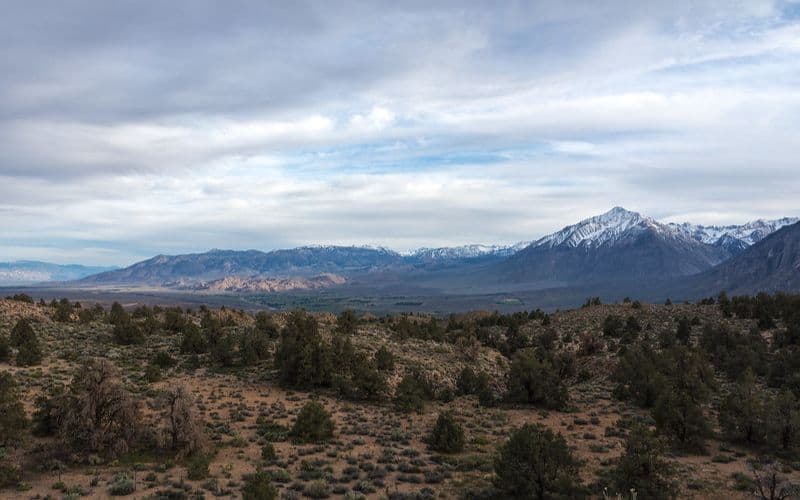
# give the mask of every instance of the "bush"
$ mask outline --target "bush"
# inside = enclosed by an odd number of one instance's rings
[[[458,453],[464,450],[465,438],[462,426],[458,423],[450,412],[444,412],[439,414],[436,422],[428,438],[428,445],[433,450],[442,453]]]
[[[12,446],[18,444],[21,440],[23,431],[28,424],[24,408],[20,400],[17,385],[12,375],[3,371],[0,375],[0,446]]]
[[[468,395],[475,394],[477,388],[478,380],[477,382],[478,377],[471,367],[464,367],[459,374],[456,381],[456,388],[459,395]]]
[[[118,473],[114,478],[108,490],[110,496],[126,496],[135,492],[135,484],[125,473]]]
[[[8,338],[4,335],[0,334],[0,362],[4,362],[9,360],[11,353],[11,349],[10,344]]]
[[[385,371],[393,371],[395,364],[394,356],[390,350],[384,345],[379,348],[376,352],[374,356],[375,365],[378,370]]]
[[[242,500],[276,500],[278,497],[278,492],[271,482],[271,477],[269,473],[265,471],[258,471],[246,478],[242,491]]]
[[[676,486],[671,479],[674,471],[672,466],[662,458],[663,450],[661,443],[650,430],[641,425],[635,425],[631,430],[626,440],[624,453],[619,458],[616,465],[611,474],[616,491],[622,493],[624,497],[629,491],[636,491],[637,497],[656,500],[676,498],[677,494]]]
[[[408,413],[413,411],[420,412],[424,409],[425,401],[432,399],[434,395],[432,387],[426,377],[418,370],[415,369],[409,371],[403,378],[397,386],[395,390],[394,403],[396,409],[402,412]]]
[[[134,443],[137,436],[140,418],[136,402],[118,381],[116,370],[107,360],[95,359],[87,362],[79,368],[74,377],[63,402],[63,416],[59,426],[59,434],[71,451],[78,453],[91,453],[114,456],[127,452]]]
[[[764,438],[764,404],[763,391],[756,386],[752,373],[748,371],[739,382],[735,384],[730,393],[723,401],[720,407],[719,414],[720,427],[727,438],[732,441],[751,445],[762,442]]]
[[[206,340],[209,347],[209,353],[212,360],[217,363],[225,367],[233,366],[235,361],[234,352],[235,341],[232,335],[228,333],[216,332],[207,333]]]
[[[351,335],[356,333],[356,329],[358,322],[354,312],[351,310],[344,310],[338,315],[335,329],[336,333],[347,335]]]
[[[0,489],[17,486],[20,482],[22,478],[20,469],[16,465],[5,462],[0,455]]]
[[[578,466],[562,434],[556,434],[540,425],[527,424],[513,432],[509,439],[500,448],[494,463],[494,468],[496,475],[495,487],[504,494],[506,498],[533,498],[542,500],[561,496],[568,497],[574,493],[577,486]]]
[[[525,349],[517,353],[512,362],[508,377],[506,399],[511,402],[516,403],[540,405],[550,409],[563,409],[567,402],[568,396],[566,388],[557,371],[548,359],[540,360],[533,349]]]
[[[334,424],[329,414],[322,404],[316,401],[311,401],[304,406],[299,413],[295,422],[291,430],[290,435],[296,442],[303,443],[313,443],[326,441],[333,436],[334,428]]]
[[[294,311],[288,317],[286,327],[282,330],[280,341],[275,353],[275,365],[278,370],[279,380],[283,385],[296,387],[307,388],[330,385],[333,368],[333,362],[330,348],[323,340],[319,332],[317,320],[312,316],[302,311]]]
[[[269,314],[263,311],[259,311],[255,317],[255,326],[256,330],[263,334],[265,334],[268,338],[273,339],[277,338],[279,334],[279,329],[277,325]]]
[[[208,348],[206,340],[198,326],[191,322],[187,322],[182,327],[182,338],[180,346],[181,353],[188,354],[201,354],[206,352]]]
[[[170,354],[166,351],[159,351],[150,361],[150,365],[156,366],[162,369],[167,369],[176,365],[176,360],[170,356]]]
[[[196,452],[202,447],[203,429],[202,424],[197,417],[191,397],[184,387],[177,387],[166,392],[162,398],[162,409],[163,433],[165,437],[165,441],[173,451],[188,452]]]
[[[794,449],[800,442],[800,406],[794,394],[790,391],[785,389],[768,402],[765,413],[767,443],[774,449],[780,449],[784,451],[788,451]]]
[[[38,339],[35,334],[19,345],[16,360],[17,366],[28,366],[37,365],[41,363],[43,356]]]
[[[269,335],[258,328],[245,330],[239,338],[239,354],[242,364],[246,366],[254,364],[262,360],[268,359],[270,355]]]
[[[609,337],[613,337],[615,338],[621,336],[625,325],[621,317],[614,315],[608,315],[605,319],[603,323],[602,331],[604,336]]]
[[[138,324],[129,320],[127,322],[117,323],[113,329],[112,334],[114,342],[120,345],[132,345],[143,344],[145,340],[144,333]]]
[[[187,478],[190,480],[201,480],[207,478],[209,474],[209,467],[212,460],[212,456],[202,453],[195,453],[189,457],[186,464],[187,474]]]

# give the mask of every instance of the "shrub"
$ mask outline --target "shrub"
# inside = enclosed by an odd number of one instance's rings
[[[334,430],[334,424],[329,414],[322,404],[316,401],[311,401],[304,406],[299,413],[290,433],[291,437],[297,442],[304,443],[309,443],[322,442],[332,438]]]
[[[183,386],[166,391],[162,398],[162,410],[163,432],[166,437],[165,441],[173,451],[190,452],[197,452],[202,447],[203,428],[196,414],[191,396]]]
[[[604,320],[602,330],[604,336],[609,337],[618,337],[622,334],[625,324],[623,320],[620,316],[614,315],[608,315]]]
[[[323,340],[319,332],[317,320],[312,316],[302,311],[295,311],[288,316],[286,327],[282,330],[280,341],[275,353],[275,365],[278,370],[279,380],[283,385],[307,388],[319,386],[329,386],[331,382],[332,366],[333,362],[330,348]]]
[[[261,458],[266,461],[273,461],[277,459],[277,455],[274,446],[271,442],[266,442],[262,447]]]
[[[279,329],[277,325],[269,314],[263,311],[259,311],[255,317],[255,329],[269,338],[274,339],[278,337],[279,333]]]
[[[0,456],[0,489],[16,486],[19,484],[22,478],[20,469],[15,465],[4,461],[2,456]]]
[[[704,438],[710,434],[710,429],[700,405],[693,395],[682,389],[676,389],[670,386],[662,394],[657,401],[652,411],[652,415],[656,423],[658,430],[671,440],[675,446],[685,451],[704,452]]]
[[[374,356],[375,365],[378,370],[385,371],[393,371],[395,364],[394,356],[390,350],[384,345],[379,348],[376,352]]]
[[[26,428],[28,424],[24,409],[19,396],[17,385],[12,375],[6,371],[0,374],[0,446],[10,446],[18,444],[22,437],[22,431]]]
[[[662,458],[663,448],[661,443],[650,430],[643,426],[637,424],[631,430],[626,440],[624,453],[619,458],[611,474],[616,491],[624,494],[630,491],[635,491],[638,497],[658,500],[675,498],[677,494],[676,486],[670,477],[674,474],[673,467]]]
[[[475,393],[477,386],[477,375],[471,367],[464,367],[459,374],[456,381],[456,388],[459,395],[469,395]]]
[[[508,498],[533,498],[542,500],[560,496],[569,497],[576,489],[578,466],[563,436],[541,426],[528,424],[514,431],[508,440],[500,448],[494,463],[496,477],[495,486]]]
[[[232,335],[228,333],[216,332],[207,333],[206,339],[209,347],[209,352],[211,359],[215,362],[220,364],[225,367],[229,367],[234,365],[234,349],[235,341]]]
[[[338,315],[335,330],[338,333],[345,335],[351,335],[355,333],[358,322],[354,312],[351,310],[344,310]]]
[[[207,478],[209,474],[209,467],[212,460],[212,456],[201,453],[195,453],[190,456],[186,462],[187,476],[188,480],[201,480]]]
[[[424,402],[433,398],[433,390],[428,380],[418,369],[414,369],[405,374],[395,389],[394,404],[397,410],[408,413],[413,411],[420,412],[424,409]]]
[[[12,347],[18,348],[23,344],[31,340],[36,338],[36,335],[29,320],[25,319],[20,319],[15,324],[11,331],[9,340]]]
[[[128,322],[116,323],[113,329],[112,334],[114,342],[121,345],[132,345],[143,344],[145,340],[144,334],[140,326],[136,323],[130,320],[126,321]]]
[[[517,353],[512,362],[508,377],[506,399],[511,402],[527,404],[540,405],[550,409],[563,409],[568,399],[568,393],[557,371],[548,359],[540,360],[533,349],[526,349]]]
[[[7,336],[0,334],[0,362],[4,362],[9,360],[11,353],[11,349],[9,341]]]
[[[458,453],[464,450],[465,438],[462,426],[458,423],[450,412],[444,412],[439,414],[436,422],[428,438],[428,444],[432,450],[442,453]]]
[[[117,473],[115,476],[108,490],[110,496],[126,496],[135,492],[135,484],[125,473]]]
[[[38,339],[35,334],[33,336],[28,338],[19,345],[16,360],[17,366],[28,366],[37,365],[41,363],[43,356]]]
[[[277,489],[271,484],[271,477],[268,472],[260,470],[246,478],[242,491],[242,500],[276,500],[278,497]]]
[[[176,360],[170,356],[170,354],[166,351],[160,351],[151,359],[150,364],[158,367],[162,369],[167,369],[176,365]]]
[[[796,447],[800,441],[800,409],[797,399],[793,393],[786,388],[768,402],[765,412],[766,434],[768,444],[774,448],[789,451]]]
[[[262,360],[268,359],[270,355],[270,347],[268,334],[257,328],[245,330],[241,335],[239,339],[239,354],[242,364],[246,366],[254,364]]]
[[[70,322],[73,308],[68,299],[63,298],[55,305],[55,312],[54,317],[55,321],[62,322]]]
[[[135,441],[138,431],[139,415],[137,405],[131,396],[118,382],[116,371],[111,363],[102,359],[92,359],[78,369],[65,396],[62,420],[59,427],[59,435],[71,450],[77,453],[94,453],[115,456],[128,451]]]
[[[618,360],[617,366],[612,376],[615,383],[613,393],[618,399],[629,400],[642,407],[653,407],[667,380],[657,365],[658,358],[655,352],[645,346],[635,346],[625,350]]]
[[[180,346],[181,353],[188,354],[201,354],[206,352],[208,348],[206,340],[198,326],[191,322],[187,322],[182,327],[182,338]]]
[[[764,401],[761,390],[756,385],[752,373],[748,371],[739,382],[735,384],[730,393],[723,401],[720,407],[719,414],[720,427],[727,438],[732,441],[753,444],[763,441],[764,437]]]

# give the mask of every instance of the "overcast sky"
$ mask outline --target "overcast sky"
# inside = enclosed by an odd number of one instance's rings
[[[618,205],[664,220],[723,224],[800,214],[800,4],[795,1],[713,1],[391,2],[141,1],[2,1],[0,26],[0,258],[125,265],[156,254],[224,248],[265,250],[306,244],[379,244],[398,249],[471,243],[510,243],[534,238]]]

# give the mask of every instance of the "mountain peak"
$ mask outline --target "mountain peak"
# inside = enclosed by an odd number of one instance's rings
[[[582,220],[576,224],[568,226],[557,232],[543,238],[534,243],[534,246],[547,246],[551,247],[560,246],[575,247],[582,246],[597,246],[615,240],[631,229],[639,227],[643,229],[648,227],[663,230],[663,226],[652,219],[619,206],[615,206],[608,212]]]

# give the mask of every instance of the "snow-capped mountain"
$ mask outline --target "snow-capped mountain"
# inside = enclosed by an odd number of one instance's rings
[[[616,207],[603,214],[585,219],[573,225],[568,226],[557,232],[544,237],[534,242],[531,246],[542,247],[556,247],[561,246],[574,248],[579,246],[594,247],[614,243],[622,238],[629,237],[632,232],[650,230],[669,237],[684,238],[683,233],[674,230],[669,226],[635,212],[629,211],[621,207]]]
[[[770,220],[764,220],[760,219],[741,225],[715,226],[706,226],[687,223],[676,224],[672,223],[668,225],[672,228],[683,233],[696,240],[704,243],[723,247],[736,254],[756,243],[783,227],[799,222],[798,218],[785,217],[780,219]]]
[[[641,280],[656,280],[699,273],[731,257],[729,250],[702,242],[667,224],[620,207],[616,207],[604,214],[588,218],[536,241],[499,264],[494,271],[503,280],[518,282],[540,283],[555,286],[583,283]]]
[[[487,245],[475,244],[452,247],[445,247],[431,248],[423,247],[410,252],[406,255],[410,257],[425,261],[470,259],[479,258],[485,256],[498,256],[502,257],[511,255],[528,246],[532,242],[520,242],[513,245]]]

